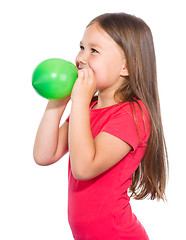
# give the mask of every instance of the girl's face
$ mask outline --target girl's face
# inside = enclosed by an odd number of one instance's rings
[[[97,82],[97,90],[114,89],[118,89],[122,83],[124,76],[128,76],[128,69],[127,71],[125,56],[123,51],[117,44],[98,24],[94,23],[87,27],[84,33],[82,41],[80,43],[80,50],[76,58],[76,65],[78,69],[90,67],[93,71],[95,75]]]

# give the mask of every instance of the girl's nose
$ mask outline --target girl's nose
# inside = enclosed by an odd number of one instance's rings
[[[78,68],[84,68],[88,66],[88,55],[87,57],[85,53],[83,54],[79,54],[76,59],[76,64]]]
[[[87,62],[87,58],[85,57],[85,53],[84,55],[80,55],[78,58],[78,62],[84,64],[88,63]]]

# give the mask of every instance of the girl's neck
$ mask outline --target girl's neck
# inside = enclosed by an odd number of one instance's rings
[[[92,108],[96,109],[108,107],[116,104],[117,103],[114,98],[114,94],[107,94],[103,92],[100,92],[99,90],[98,95],[98,100],[97,104]]]

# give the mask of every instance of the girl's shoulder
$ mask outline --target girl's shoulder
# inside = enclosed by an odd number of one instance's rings
[[[131,145],[134,151],[138,146],[139,144],[143,144],[142,145],[146,143],[149,137],[150,133],[150,120],[149,116],[148,111],[144,103],[140,100],[134,100],[136,101],[120,103],[114,105],[109,108],[105,109],[105,112],[99,112],[103,114],[99,115],[101,114],[97,115],[102,117],[99,120],[98,118],[99,122],[104,122],[103,127],[101,131],[110,133],[110,134],[115,136]]]
[[[151,124],[149,112],[145,104],[140,100],[135,99],[133,100],[135,101],[122,103],[117,105],[116,109],[112,113],[112,118],[120,118],[120,122],[129,121],[131,125],[132,123],[140,129],[145,132],[147,131],[149,136],[150,132],[151,126]]]
[[[143,101],[135,99],[133,100],[135,101],[129,102],[124,103],[122,107],[123,111],[125,111],[133,115],[135,115],[139,117],[139,118],[144,116],[148,118],[149,118],[149,114],[148,110],[146,106],[143,102]]]

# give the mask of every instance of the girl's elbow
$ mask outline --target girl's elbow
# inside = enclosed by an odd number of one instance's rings
[[[47,162],[45,161],[41,158],[35,155],[33,155],[34,160],[37,165],[43,166],[50,165],[45,163]]]
[[[51,158],[50,161],[45,157],[40,155],[40,154],[35,153],[37,152],[33,152],[33,157],[36,164],[40,166],[47,166],[51,164]]]
[[[51,165],[55,163],[61,159],[66,153],[66,152],[61,155],[57,154],[59,155],[56,154],[51,156],[46,155],[44,156],[45,155],[41,155],[33,154],[34,161],[37,162],[35,163],[41,166],[46,166]]]
[[[84,181],[92,179],[93,177],[90,172],[90,171],[87,170],[90,168],[79,168],[78,167],[70,169],[72,170],[73,177],[77,180]]]
[[[89,180],[91,178],[89,178],[83,174],[76,172],[72,172],[73,176],[76,180],[83,181]]]

